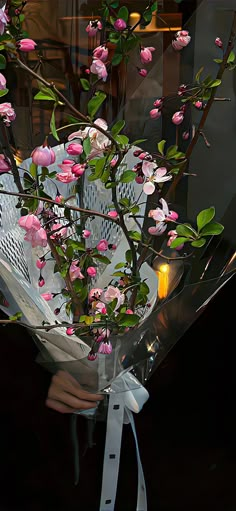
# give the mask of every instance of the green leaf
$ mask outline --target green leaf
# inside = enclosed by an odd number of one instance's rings
[[[135,172],[131,170],[128,170],[126,171],[121,175],[119,180],[123,183],[127,183],[131,182],[135,180],[136,174]]]
[[[112,273],[112,276],[117,277],[124,277],[124,272],[118,271],[116,271]]]
[[[89,137],[88,137],[84,140],[83,145],[83,149],[86,156],[86,157],[90,154],[91,150],[91,142]]]
[[[157,147],[158,145],[158,150],[162,156],[163,154],[164,156],[164,149],[166,142],[166,140],[162,140],[158,143]]]
[[[204,69],[203,65],[196,74],[195,79],[198,84],[200,80],[200,75],[201,75]]]
[[[131,249],[128,249],[125,254],[125,256],[127,263],[131,264],[132,262],[132,253]]]
[[[134,215],[137,215],[135,214],[139,213],[140,209],[138,205],[135,205],[130,208],[130,212]]]
[[[125,197],[124,197],[120,199],[119,202],[120,205],[126,208],[129,207],[130,203],[130,199]]]
[[[221,80],[219,79],[214,79],[216,80],[212,80],[207,86],[209,88],[217,87],[221,84]]]
[[[113,57],[112,56],[112,61],[111,61],[113,66],[117,66],[121,62],[123,58],[123,54],[119,53],[115,53]]]
[[[46,177],[48,176],[49,172],[47,167],[42,167],[41,171],[40,180],[42,182],[44,182]]]
[[[57,141],[60,141],[59,136],[58,136],[56,128],[55,115],[56,106],[54,106],[54,108],[52,112],[50,123],[50,129],[54,137]]]
[[[132,141],[132,146],[137,146],[142,143],[148,140],[146,139],[139,139],[135,140],[133,143]]]
[[[122,6],[119,10],[117,16],[117,18],[121,18],[122,19],[127,23],[129,18],[129,12],[126,6]]]
[[[201,235],[217,235],[221,234],[224,229],[224,226],[221,224],[217,222],[210,222],[204,227],[203,227],[201,231]]]
[[[215,209],[212,205],[212,207],[203,210],[198,214],[197,219],[197,223],[198,231],[200,232],[204,226],[208,224],[214,218],[215,214]]]
[[[88,91],[90,89],[90,85],[88,80],[87,79],[81,78],[80,81],[81,85],[83,89],[83,90]]]
[[[206,241],[204,238],[203,238],[196,240],[191,243],[191,246],[199,248],[205,245]]]
[[[140,320],[140,317],[136,314],[120,314],[119,321],[119,325],[122,326],[128,327],[132,327],[138,324]]]
[[[9,91],[9,89],[5,88],[7,89],[4,89],[0,90],[0,97],[5,96]]]
[[[232,51],[231,51],[227,60],[227,63],[233,63],[235,60],[235,53]]]
[[[133,230],[129,231],[128,232],[130,239],[132,239],[134,241],[141,241],[141,234],[137,231],[131,231]]]
[[[175,248],[182,244],[190,241],[189,238],[182,237],[178,237],[176,238],[171,242],[170,247],[171,248]]]
[[[55,101],[55,98],[52,97],[42,92],[38,92],[34,97],[34,100],[42,100]]]
[[[6,59],[1,53],[0,58],[0,69],[5,69],[6,67]]]
[[[121,262],[115,265],[115,269],[119,269],[124,267],[126,263],[125,262]]]
[[[120,33],[115,32],[111,32],[109,35],[109,40],[110,42],[115,44],[119,41],[120,37]]]
[[[178,150],[178,146],[177,145],[174,145],[170,146],[167,150],[166,154],[166,158],[169,159],[173,158]]]
[[[142,294],[147,295],[149,292],[149,287],[145,282],[141,282],[140,284],[139,291]]]
[[[93,118],[106,98],[106,94],[104,92],[98,91],[95,94],[88,103],[88,113],[91,118]]]
[[[181,225],[177,225],[176,230],[178,234],[179,235],[188,238],[197,238],[198,235],[196,231],[190,226],[186,224],[179,224]]]
[[[120,131],[124,128],[125,124],[125,121],[123,120],[118,120],[113,126],[111,130],[112,135],[115,136],[120,133]]]
[[[215,63],[221,64],[223,61],[222,59],[213,59]]]
[[[71,247],[79,252],[85,252],[86,250],[86,249],[83,243],[79,242],[69,239],[68,241],[67,239],[67,245],[69,246],[73,246]]]
[[[37,165],[33,163],[31,163],[30,166],[29,172],[30,170],[30,174],[35,180],[37,177]]]
[[[122,146],[126,146],[129,142],[129,138],[127,136],[119,134],[114,137],[117,142]]]
[[[59,255],[65,259],[65,255],[62,248],[60,246],[56,246],[56,251]]]
[[[99,260],[102,263],[107,265],[111,263],[110,259],[107,257],[101,254],[93,254],[92,257]]]

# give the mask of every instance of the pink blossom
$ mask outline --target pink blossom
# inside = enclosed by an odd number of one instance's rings
[[[0,154],[0,174],[2,174],[10,171],[11,169],[10,161],[8,161],[4,154]]]
[[[159,108],[162,107],[163,103],[163,100],[162,99],[159,99],[155,100],[153,104],[155,107],[155,108]]]
[[[18,221],[19,226],[26,230],[26,231],[30,230],[34,230],[36,231],[40,229],[41,227],[40,221],[39,220],[36,216],[32,214],[27,214],[29,215],[22,216]]]
[[[94,351],[91,350],[88,355],[87,357],[89,361],[93,361],[96,360],[97,356],[96,352],[95,354]]]
[[[191,39],[190,35],[189,37],[189,32],[185,30],[181,30],[183,31],[179,31],[175,34],[175,38],[172,42],[172,48],[178,51],[183,49],[182,48],[188,45]]]
[[[77,177],[81,177],[84,173],[86,168],[86,164],[75,164],[71,169],[72,173]]]
[[[152,52],[156,50],[155,49],[154,47],[142,47],[140,51],[140,57],[142,64],[146,64],[151,62],[152,60]]]
[[[117,159],[117,156],[113,158],[112,159],[110,162],[110,166],[113,167],[116,165],[118,157]]]
[[[118,214],[116,210],[112,210],[108,212],[108,216],[114,219],[116,219],[118,216]]]
[[[38,285],[40,288],[44,286],[45,284],[45,279],[44,281],[43,277],[40,276],[40,277],[38,281]]]
[[[71,167],[75,164],[74,160],[68,159],[64,159],[62,162],[63,165],[66,165]],[[62,168],[62,165],[57,165],[61,168]]]
[[[83,151],[83,146],[79,143],[70,143],[66,149],[66,152],[70,155],[74,156],[81,155]]]
[[[143,77],[146,77],[148,72],[147,71],[146,69],[142,68],[137,68],[138,70],[139,75]]]
[[[184,116],[183,112],[181,111],[177,111],[177,113],[176,111],[172,117],[172,121],[175,125],[179,125],[183,122]]]
[[[87,32],[89,37],[94,37],[97,33],[97,31],[102,29],[102,23],[98,20],[93,20],[95,21],[90,21],[86,28],[86,32]]]
[[[90,73],[90,69],[86,68],[88,69],[85,69],[85,73],[89,75]]]
[[[99,299],[101,296],[103,292],[103,289],[99,288],[92,288],[89,292],[89,301],[90,303]]]
[[[163,223],[158,223],[160,224],[156,224],[156,226],[149,227],[148,230],[149,234],[152,235],[160,236],[166,229],[166,225]]]
[[[223,46],[223,43],[221,39],[218,37],[215,39],[215,45],[219,47],[220,48],[224,47]]]
[[[105,239],[101,239],[97,245],[96,247],[98,251],[103,252],[107,250],[108,248],[108,243]]]
[[[107,312],[107,310],[104,303],[100,301],[98,302],[93,302],[93,306],[95,306],[96,312],[97,313],[106,314]]]
[[[120,292],[120,290],[116,287],[111,285],[107,287],[107,288],[103,293],[101,297],[101,300],[105,303],[109,303],[115,299],[117,299],[117,303],[115,309],[116,311],[124,302],[124,294]]]
[[[133,314],[134,314],[134,313],[131,309],[127,309],[126,312],[126,314],[130,314],[128,315]]]
[[[66,330],[66,334],[70,336],[72,336],[74,334],[75,330],[73,327],[68,327]]]
[[[64,201],[64,197],[62,195],[58,194],[57,194],[55,198],[55,202],[58,204],[60,204]]]
[[[55,296],[51,293],[42,293],[41,296],[45,301],[49,301],[53,299],[54,297]]]
[[[97,155],[104,151],[105,148],[111,144],[110,140],[105,135],[95,128],[86,127],[84,130],[79,130],[76,132],[74,132],[68,136],[68,142],[76,138],[80,138],[83,140],[89,137],[90,139],[92,150],[90,154],[90,158]],[[108,130],[108,126],[106,121],[101,118],[97,118],[94,122],[96,125],[106,131]]]
[[[122,31],[126,29],[127,25],[125,21],[121,18],[119,18],[115,21],[114,26],[115,30],[118,31]]]
[[[99,79],[101,79],[105,82],[107,78],[108,75],[106,67],[103,61],[95,58],[93,61],[91,66],[90,67],[91,74],[92,73],[97,75]]]
[[[146,179],[145,184],[144,182],[143,190],[145,194],[150,195],[154,193],[155,189],[155,184],[153,183],[158,183],[167,181],[171,179],[171,176],[167,175],[167,169],[164,167],[157,167],[156,163],[152,162],[143,161],[142,167],[142,171]]]
[[[14,110],[12,107],[11,103],[7,102],[0,104],[0,115],[3,119],[3,120],[6,125],[6,126],[10,126],[11,121],[14,121],[16,117],[16,115]]]
[[[167,246],[170,246],[173,240],[174,241],[178,236],[177,232],[176,230],[172,230],[168,232],[169,237],[170,236],[167,242]],[[181,244],[177,247],[175,247],[175,250],[181,250],[183,248],[184,244]]]
[[[9,19],[7,15],[4,10],[4,9],[1,8],[0,11],[0,35],[4,35],[3,34],[5,30],[6,24],[8,23]]]
[[[99,344],[98,352],[102,354],[105,354],[110,355],[112,352],[112,346],[110,342],[110,341],[106,342],[101,342],[100,346]]]
[[[44,166],[48,166],[54,163],[56,158],[55,153],[53,149],[46,145],[41,145],[43,146],[37,147],[33,150],[31,154],[32,162],[36,165]]]
[[[93,277],[95,277],[97,273],[97,271],[95,267],[90,266],[90,267],[87,268],[87,272],[88,276]]]
[[[138,157],[139,157],[140,160],[144,160],[151,155],[147,152],[141,152]]]
[[[41,269],[45,267],[46,263],[47,262],[43,259],[38,259],[36,262],[36,267],[39,269]]]
[[[194,105],[197,109],[201,109],[203,105],[202,101],[196,101],[194,104]]]
[[[5,76],[1,73],[0,74],[0,90],[4,90],[6,87],[6,80]]]
[[[175,221],[178,219],[178,213],[174,211],[169,210],[167,202],[162,198],[161,198],[159,202],[161,203],[162,207],[162,209],[158,207],[154,210],[150,210],[148,214],[148,217],[153,218],[156,222],[160,222]]]
[[[63,237],[67,235],[67,228],[63,226],[63,225],[59,223],[55,223],[51,228],[51,231],[53,231],[56,233],[50,235],[50,239],[56,240],[55,239]]]
[[[34,249],[36,247],[39,246],[46,247],[47,245],[47,236],[46,232],[42,226],[39,230],[32,229],[28,230],[24,238],[24,240],[29,241]]]
[[[184,131],[182,134],[183,141],[184,139],[185,141],[189,139],[190,134],[189,131]]]
[[[91,231],[86,229],[85,228],[82,232],[82,236],[84,239],[88,239],[91,235]]]
[[[101,60],[103,62],[105,62],[107,60],[108,54],[108,49],[105,45],[101,45],[94,49],[93,54],[93,58],[95,58]]]
[[[67,184],[77,180],[77,176],[75,176],[70,170],[61,173],[57,173],[56,175],[56,179],[61,182]]]
[[[157,119],[161,117],[161,111],[157,108],[153,109],[149,112],[151,118],[153,119]]]
[[[84,279],[84,275],[83,275],[79,266],[79,261],[77,260],[72,262],[69,270],[69,274],[71,281],[73,281],[77,279],[77,278],[81,280]]]
[[[27,38],[23,39],[21,39],[21,40],[17,42],[17,46],[20,51],[29,52],[33,50],[35,50],[35,48],[37,45],[37,44],[34,40]]]

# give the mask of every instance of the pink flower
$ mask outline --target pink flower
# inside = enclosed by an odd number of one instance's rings
[[[84,173],[86,168],[86,164],[75,164],[71,169],[72,173],[77,177],[81,177]]]
[[[4,9],[1,8],[0,11],[0,35],[4,35],[3,34],[5,30],[6,24],[8,23],[9,19],[4,10]]]
[[[91,266],[92,267],[88,267],[87,270],[87,272],[88,276],[93,277],[95,277],[97,273],[97,272],[96,268]]]
[[[62,162],[63,165],[66,165],[71,167],[75,164],[74,160],[68,159],[64,159]],[[57,165],[61,168],[62,168],[62,165]]]
[[[107,60],[108,54],[108,49],[105,45],[101,45],[94,49],[93,54],[93,58],[95,58],[101,60],[103,62],[105,62]]]
[[[110,162],[110,166],[113,167],[116,165],[118,157],[117,159],[117,156],[115,156],[115,158],[114,156]]]
[[[112,352],[112,346],[110,342],[110,341],[106,342],[101,342],[100,346],[99,344],[98,352],[102,354],[105,354],[110,355]]]
[[[220,48],[224,47],[223,46],[223,43],[221,39],[218,37],[215,39],[215,45],[219,47]]]
[[[178,89],[178,95],[181,96],[186,92],[187,86],[185,84],[181,84]]]
[[[77,176],[76,176],[73,174],[72,174],[71,170],[60,173],[57,173],[56,175],[56,179],[61,182],[67,184],[77,180]]]
[[[98,251],[103,252],[107,250],[108,248],[108,243],[105,239],[101,239],[97,245],[96,247]]]
[[[7,172],[11,170],[11,166],[9,161],[6,158],[4,154],[0,154],[0,174],[6,173]]]
[[[148,72],[147,71],[146,69],[142,68],[137,68],[138,70],[139,75],[143,77],[146,77]]]
[[[156,221],[156,226],[154,227],[150,227],[148,230],[149,234],[154,235],[160,235],[166,230],[168,221],[176,221],[178,217],[178,214],[174,211],[169,210],[167,203],[164,199],[160,199],[159,203],[160,202],[163,208],[159,208],[159,207],[154,210],[150,210],[147,217],[152,218]]]
[[[142,47],[140,51],[140,57],[142,64],[146,64],[151,62],[152,60],[152,52],[156,50],[155,49],[154,47]]]
[[[40,276],[40,277],[38,281],[38,285],[40,288],[44,286],[45,284],[45,279],[44,281],[43,277]]]
[[[151,118],[153,119],[157,119],[161,117],[161,111],[157,108],[153,109],[149,112]]]
[[[53,299],[54,297],[55,296],[51,293],[42,293],[41,296],[45,301],[49,301]]]
[[[82,236],[84,239],[88,239],[91,235],[91,231],[90,231],[86,229],[85,228],[82,232]]]
[[[87,357],[89,361],[93,361],[96,360],[97,356],[98,355],[91,350],[88,355]]]
[[[191,38],[188,31],[182,30],[183,31],[179,31],[175,34],[175,38],[172,42],[172,47],[176,50],[182,50],[182,48],[188,45],[191,39]]]
[[[44,166],[48,166],[54,163],[56,158],[55,153],[50,147],[46,145],[41,145],[43,146],[36,147],[31,154],[32,162],[36,165]]]
[[[118,31],[122,31],[126,29],[127,25],[125,21],[121,18],[119,18],[115,21],[114,26],[115,30]]]
[[[84,275],[83,275],[79,266],[78,267],[79,261],[77,260],[72,262],[69,270],[69,274],[71,281],[73,281],[77,279],[81,279],[80,280],[84,279]]]
[[[86,127],[84,130],[79,130],[76,132],[74,132],[68,136],[68,141],[70,141],[77,138],[81,138],[83,140],[89,137],[92,149],[91,154],[90,152],[90,157],[96,156],[102,152],[111,144],[110,140],[102,133],[95,128]],[[97,118],[93,123],[100,127],[105,131],[109,129],[106,121],[101,118]]]
[[[6,80],[5,76],[1,73],[0,74],[0,90],[4,90],[6,87]]]
[[[159,99],[155,100],[153,104],[155,107],[155,108],[159,108],[162,107],[163,103],[163,100],[162,99]]]
[[[39,269],[41,269],[45,267],[46,263],[47,262],[43,259],[38,259],[36,262],[36,267]]]
[[[22,216],[18,221],[19,226],[26,230],[26,231],[33,230],[37,231],[38,230],[42,227],[41,226],[39,219],[36,216],[32,214],[27,214],[29,215]]]
[[[20,51],[29,52],[33,50],[35,50],[35,48],[37,45],[37,43],[31,39],[27,38],[23,39],[22,39],[19,41],[17,43],[18,48]]]
[[[116,210],[112,210],[108,212],[108,216],[114,219],[116,219],[118,216],[118,214]]]
[[[202,101],[196,101],[194,104],[194,105],[197,109],[201,109],[203,105]]]
[[[103,289],[99,288],[92,288],[89,293],[89,301],[90,303],[99,299],[101,296],[103,292]]]
[[[175,125],[179,125],[183,122],[184,116],[183,112],[181,111],[177,111],[177,113],[176,111],[172,117],[172,121]]]
[[[117,299],[117,303],[115,309],[116,311],[124,302],[124,294],[120,292],[120,290],[116,287],[111,285],[107,287],[107,288],[103,293],[101,297],[101,300],[105,303],[109,303],[115,299]]]
[[[102,23],[98,20],[93,20],[95,21],[90,21],[86,28],[86,32],[87,32],[89,37],[92,37],[96,35],[98,30],[101,30],[102,28]]]
[[[170,237],[168,241],[167,242],[167,246],[170,246],[173,240],[174,241],[178,236],[177,232],[176,230],[172,230],[168,232],[168,234]],[[175,250],[181,250],[183,248],[184,244],[181,244],[177,247],[175,247]]]
[[[154,193],[155,189],[155,184],[153,183],[158,183],[167,181],[171,179],[171,178],[172,177],[167,175],[167,169],[164,167],[157,167],[156,163],[153,162],[143,161],[142,167],[142,171],[146,179],[145,184],[144,182],[143,190],[145,194],[150,195]]]
[[[42,226],[39,230],[32,229],[28,230],[24,238],[24,240],[29,241],[34,249],[36,247],[39,246],[46,247],[47,245],[47,236],[46,232]]]
[[[83,151],[83,146],[79,143],[73,143],[69,144],[66,150],[66,152],[70,155],[74,156],[81,155]]]
[[[133,314],[134,314],[134,313],[131,309],[127,309],[126,312],[126,314],[130,314],[128,315]]]
[[[55,232],[55,234],[51,234],[50,237],[50,239],[57,239],[66,236],[67,232],[67,228],[63,226],[63,225],[59,223],[55,223],[50,230]]]
[[[107,78],[108,75],[106,67],[102,60],[98,59],[94,59],[90,68],[91,73],[95,74],[97,75],[99,79],[101,79],[105,82]]]
[[[64,197],[62,195],[58,194],[57,194],[55,198],[55,202],[59,204],[60,204],[64,201]]]
[[[72,336],[74,334],[75,330],[73,327],[68,327],[66,330],[66,334],[70,336]]]
[[[183,141],[184,139],[185,141],[189,139],[190,134],[189,131],[184,131],[182,134]]]
[[[14,110],[12,107],[11,103],[7,102],[0,104],[0,115],[3,119],[3,120],[6,125],[6,126],[10,126],[11,121],[14,121],[16,117],[16,115]]]

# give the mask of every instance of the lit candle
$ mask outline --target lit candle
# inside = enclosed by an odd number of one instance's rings
[[[157,273],[158,279],[158,296],[160,299],[165,298],[166,298],[168,294],[169,280],[169,271],[170,269],[168,264],[165,264],[161,265],[156,273]]]

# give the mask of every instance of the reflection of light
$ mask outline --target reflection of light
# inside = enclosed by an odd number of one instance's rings
[[[152,352],[155,353],[156,351],[155,347],[156,341],[151,342],[153,343],[147,344],[147,350],[148,352]]]
[[[169,264],[161,264],[157,272],[158,280],[158,296],[160,299],[165,298],[166,298],[168,294],[169,274],[170,268]]]
[[[22,162],[24,160],[20,157],[19,153],[15,153],[17,154],[14,154],[14,159],[18,167]]]

